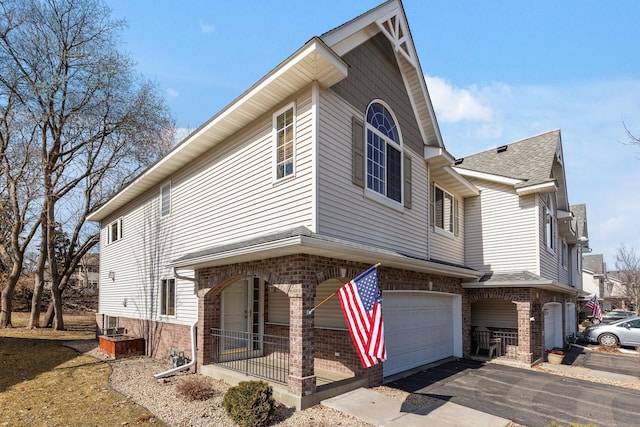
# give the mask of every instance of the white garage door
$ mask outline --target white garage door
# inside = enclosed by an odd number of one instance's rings
[[[453,356],[461,356],[461,296],[447,294],[420,292],[400,292],[386,291],[383,295],[383,317],[387,350],[387,361],[384,362],[383,369],[384,376],[388,376],[422,365]]]
[[[562,324],[562,307],[560,303],[548,303],[543,306],[544,322],[544,328],[545,336],[544,340],[546,349],[550,350],[557,347],[562,349],[563,345]]]

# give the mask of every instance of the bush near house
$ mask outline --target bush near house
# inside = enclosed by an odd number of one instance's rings
[[[190,376],[181,380],[176,386],[176,392],[184,401],[204,401],[216,396],[217,392],[212,383],[211,379],[203,376]]]
[[[272,389],[269,384],[263,381],[242,381],[236,386],[230,388],[224,396],[222,404],[230,418],[242,427],[258,427],[266,425],[272,420],[275,409],[275,402],[272,396]]]

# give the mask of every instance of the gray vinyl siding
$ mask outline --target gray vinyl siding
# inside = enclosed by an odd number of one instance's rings
[[[552,250],[547,247],[545,240],[545,225],[544,220],[545,210],[545,206],[542,200],[542,196],[536,195],[540,198],[538,201],[539,208],[538,209],[539,221],[540,227],[538,231],[539,240],[540,262],[540,276],[550,279],[558,281],[560,280],[560,270],[565,271],[561,266],[561,244],[558,235],[558,226],[557,221],[555,222],[553,239],[555,243],[555,248]],[[565,281],[561,283],[567,283],[566,279]]]
[[[294,177],[273,182],[273,160],[272,113],[267,114],[239,134],[216,146],[198,160],[171,177],[171,215],[159,220],[159,204],[160,185],[121,211],[123,219],[123,239],[111,245],[102,244],[101,252],[100,313],[143,318],[158,318],[157,309],[158,301],[157,288],[162,277],[171,278],[172,271],[165,268],[167,263],[189,253],[265,233],[300,226],[312,228],[312,187],[313,171],[312,158],[313,114],[310,89],[295,99],[296,128]],[[187,324],[197,319],[197,296],[193,293],[193,282],[177,280],[176,317],[166,320]],[[115,217],[102,222],[101,242],[107,242],[106,235],[107,226]],[[107,278],[108,271],[116,271],[116,282]],[[123,307],[123,298],[127,298],[127,307]]]
[[[318,188],[318,228],[320,233],[422,257],[427,257],[428,209],[428,174],[426,165],[420,155],[411,151],[405,146],[405,154],[410,155],[412,159],[412,209],[402,208],[397,210],[369,198],[365,195],[366,191],[352,182],[352,116],[362,117],[362,113],[329,90],[322,90],[320,96],[320,116],[318,154],[319,159]]]
[[[390,106],[398,121],[404,144],[409,147],[415,152],[422,153],[424,144],[410,99],[390,42],[383,34],[380,33],[374,37],[343,56],[350,68],[348,77],[330,88],[360,111],[360,116],[364,115],[366,108],[373,99],[381,99]]]
[[[538,274],[538,253],[540,248],[537,227],[538,210],[535,201],[535,194],[519,197],[510,186],[475,179],[473,183],[480,189],[481,195],[465,199],[465,258],[467,266],[483,271],[528,271]]]

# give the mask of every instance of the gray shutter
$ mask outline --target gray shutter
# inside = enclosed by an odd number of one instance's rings
[[[404,156],[404,207],[410,209],[412,208],[412,176],[411,157],[405,153]]]
[[[435,222],[435,187],[433,183],[430,183],[429,190],[429,220],[430,226],[434,226]]]
[[[457,236],[459,235],[459,214],[460,214],[458,198],[454,196],[454,235]]]
[[[364,123],[356,117],[352,117],[352,182],[360,187],[365,188],[365,151],[364,128]]]

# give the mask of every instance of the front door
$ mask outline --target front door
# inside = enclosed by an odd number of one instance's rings
[[[263,330],[263,292],[264,286],[263,281],[257,278],[250,278],[240,280],[228,286],[222,293],[222,317],[221,327],[224,332],[222,351],[230,357],[235,354],[239,357],[243,357],[249,352],[260,352],[262,345],[261,334]]]

